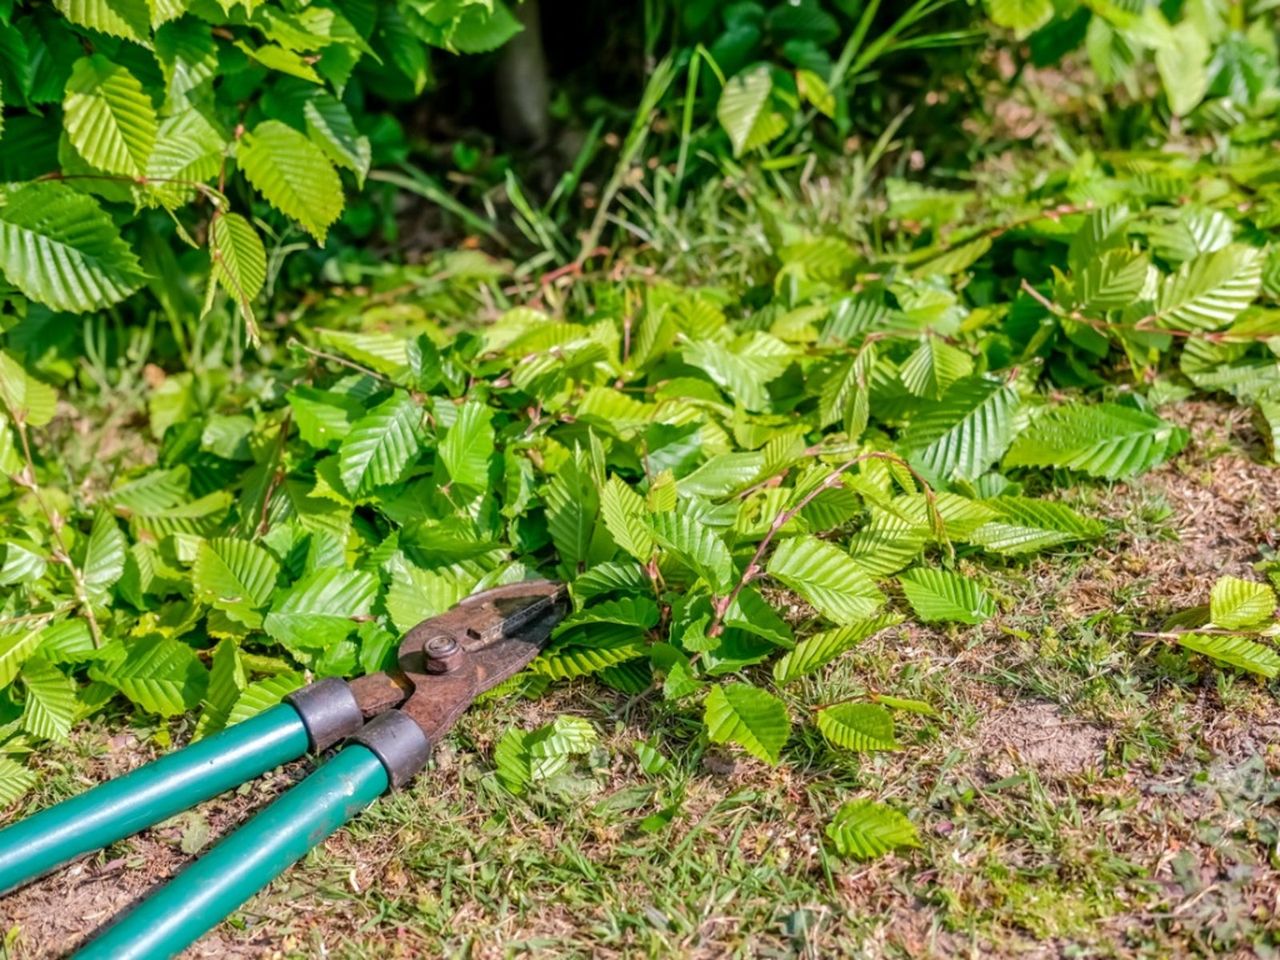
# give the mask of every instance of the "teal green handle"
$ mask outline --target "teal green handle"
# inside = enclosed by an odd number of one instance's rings
[[[384,792],[390,782],[381,761],[364,746],[354,745],[347,747],[239,829],[107,929],[75,955],[76,960],[148,960],[175,955],[187,947]]]
[[[0,893],[6,892],[72,859],[105,846],[249,780],[285,762],[302,756],[308,749],[308,735],[295,709],[282,703],[250,719],[41,812],[0,831]]]

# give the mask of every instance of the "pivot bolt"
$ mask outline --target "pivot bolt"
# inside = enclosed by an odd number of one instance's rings
[[[439,674],[450,672],[459,666],[463,655],[462,648],[454,637],[447,635],[438,635],[430,638],[424,644],[424,652],[426,656],[426,668],[428,673]]]

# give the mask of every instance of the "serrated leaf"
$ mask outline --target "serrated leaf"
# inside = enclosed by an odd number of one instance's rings
[[[1224,576],[1217,580],[1212,590],[1210,600],[1210,617],[1213,624],[1227,630],[1255,628],[1270,622],[1274,617],[1277,601],[1275,592],[1266,584],[1245,580],[1231,576]]]
[[[71,23],[96,31],[135,42],[145,46],[150,46],[151,14],[146,0],[55,0],[56,7]]]
[[[969,354],[947,344],[937,337],[928,337],[901,366],[899,373],[903,383],[912,394],[922,398],[937,399],[955,382],[970,375],[973,370],[973,362]]]
[[[287,695],[302,686],[305,681],[301,675],[290,671],[254,682],[249,684],[237,700],[226,721],[226,726],[232,726],[250,718],[279,703]]]
[[[1164,279],[1158,294],[1154,316],[1159,326],[1176,329],[1209,331],[1219,329],[1231,323],[1259,295],[1264,256],[1259,248],[1231,245],[1216,251],[1198,256],[1182,265],[1176,273]]]
[[[1109,249],[1092,258],[1075,277],[1076,299],[1082,310],[1092,314],[1104,314],[1108,311],[1123,309],[1138,300],[1146,285],[1151,264],[1145,256],[1133,254],[1128,249]]]
[[[124,571],[127,543],[112,516],[101,510],[95,517],[87,543],[81,572],[88,598],[97,604],[105,601],[109,591],[120,578]]]
[[[75,714],[75,688],[72,680],[42,657],[33,657],[24,664],[20,675],[25,693],[25,699],[21,721],[23,729],[34,737],[63,741],[67,739]]]
[[[645,630],[650,629],[658,623],[659,617],[658,605],[651,599],[643,597],[626,597],[602,602],[575,612],[569,615],[556,627],[553,636],[560,637],[579,625],[595,623],[607,623],[635,627]]]
[[[320,94],[308,99],[304,107],[304,116],[308,134],[334,163],[350,170],[356,175],[357,185],[362,188],[370,166],[372,153],[369,138],[359,133],[347,108],[342,102],[327,94]]]
[[[707,340],[691,341],[684,347],[683,354],[688,363],[705,371],[713,381],[729,392],[738,403],[748,410],[755,411],[766,410],[769,405],[768,383],[782,374],[791,362],[792,350],[780,340],[767,334],[755,333],[743,336],[728,344]]]
[[[242,139],[236,158],[246,177],[264,198],[284,214],[296,220],[323,245],[330,225],[336,220],[344,207],[341,181],[321,149],[304,135],[277,120],[267,120],[260,123]]]
[[[863,860],[873,859],[893,849],[920,846],[916,829],[906,817],[890,807],[868,800],[854,800],[842,806],[825,830],[838,855]]]
[[[17,676],[24,662],[32,657],[43,642],[42,628],[22,630],[0,637],[0,691],[4,690]]]
[[[585,625],[547,650],[531,665],[531,670],[554,680],[572,679],[593,674],[612,666],[647,655],[648,644],[642,632],[636,628],[612,624]]]
[[[133,644],[123,659],[95,664],[89,670],[93,679],[112,685],[143,710],[163,716],[175,716],[195,707],[206,693],[209,678],[207,671],[192,648],[179,641],[163,637],[154,637]]]
[[[307,386],[296,386],[286,396],[300,435],[306,443],[317,449],[326,449],[339,443],[349,434],[352,426],[364,413],[364,408],[357,398],[339,392],[321,390]]]
[[[953,572],[934,568],[918,568],[898,576],[907,599],[917,616],[925,623],[949,621],[974,625],[983,623],[995,613],[995,603],[976,581]]]
[[[940,400],[924,405],[903,435],[903,445],[912,464],[927,477],[943,483],[958,479],[976,479],[1001,457],[1012,440],[1013,418],[1019,403],[1018,393],[1011,386],[987,377],[970,377],[955,382]]]
[[[1145,411],[1110,403],[1097,404],[1075,404],[1058,408],[1036,418],[1014,441],[1004,459],[1004,466],[1048,466],[1079,470],[1092,476],[1115,480],[1131,477],[1155,467],[1182,449],[1188,438],[1186,430]]]
[[[1180,634],[1177,641],[1183,647],[1209,657],[1218,662],[1270,679],[1280,676],[1280,656],[1273,648],[1243,637],[1188,633]]]
[[[901,748],[895,737],[893,717],[888,710],[873,704],[845,703],[824,708],[818,711],[816,718],[817,725],[824,738],[833,745],[858,752],[891,751]]]
[[[1002,497],[982,502],[996,512],[995,518],[976,528],[967,538],[969,542],[991,552],[1009,555],[1015,555],[1042,550],[1050,547],[1081,540],[1094,539],[1102,535],[1104,529],[1101,524],[1085,518],[1062,504],[1019,497]]]
[[[92,198],[61,183],[37,182],[0,192],[0,272],[27,297],[55,309],[78,313],[115,304],[136,290],[145,277],[136,258],[109,217]]]
[[[987,7],[992,20],[999,25],[1016,31],[1021,35],[1025,35],[1040,27],[1050,20],[1054,11],[1052,0],[987,0]]]
[[[17,762],[7,757],[0,757],[0,807],[5,807],[19,800],[37,783],[37,776]]]
[[[650,528],[657,543],[717,591],[726,591],[731,587],[734,574],[733,562],[727,547],[712,528],[683,512],[660,513],[650,518]]]
[[[883,630],[902,622],[903,617],[896,615],[883,615],[858,621],[837,629],[822,632],[801,640],[796,647],[779,658],[773,665],[773,679],[779,686],[791,682],[816,671],[860,643]]]
[[[212,221],[209,238],[209,247],[212,265],[211,278],[223,288],[236,304],[241,316],[251,331],[257,331],[253,304],[264,285],[266,277],[266,254],[261,239],[250,223],[237,213],[223,213],[215,216]]]
[[[72,144],[88,164],[108,173],[138,178],[146,172],[159,125],[155,110],[141,83],[125,68],[113,63],[99,53],[76,61],[67,84],[64,105],[64,127]]]
[[[737,744],[754,756],[771,764],[777,764],[790,732],[790,722],[785,704],[776,697],[746,682],[713,687],[706,698],[704,719],[711,742]]]
[[[769,65],[762,64],[729,79],[722,91],[717,106],[717,119],[729,137],[735,158],[767,143],[782,133],[785,128],[785,120],[770,108],[773,86],[772,74]]]
[[[227,613],[235,621],[254,627],[261,625],[261,617],[255,612],[265,605],[271,596],[279,570],[279,565],[267,550],[249,541],[233,539],[201,540],[192,569],[192,580],[197,599]]]
[[[247,684],[247,675],[240,658],[238,646],[235,640],[228,638],[221,641],[212,654],[210,674],[202,709],[193,739],[200,739],[218,732],[226,726],[227,721]]]
[[[21,363],[5,351],[0,351],[0,403],[13,419],[31,426],[45,426],[52,420],[56,410],[57,394],[54,388],[28,373]]]
[[[222,162],[226,145],[222,136],[199,111],[189,110],[161,121],[148,163],[146,173],[148,190],[166,207],[175,208],[193,200],[197,192],[195,185],[216,177]]]
[[[600,514],[615,543],[634,558],[647,563],[652,556],[654,545],[653,537],[646,523],[647,509],[644,499],[618,477],[610,476],[601,492],[600,503]]]
[[[585,562],[595,528],[599,507],[599,493],[588,463],[587,454],[576,448],[574,454],[563,463],[548,486],[544,495],[549,532],[563,564],[570,569],[576,569]]]
[[[848,554],[831,544],[810,536],[785,539],[776,549],[767,564],[767,573],[798,593],[821,613],[838,624],[850,625],[863,618],[871,616],[884,603],[884,598],[871,579]]]
[[[458,409],[456,418],[439,445],[438,454],[448,473],[451,483],[470,488],[483,488],[489,484],[489,460],[495,454],[494,431],[491,423],[493,411],[485,404],[472,400]]]
[[[353,424],[348,434],[341,444],[338,455],[340,474],[344,485],[351,496],[356,497],[366,494],[376,487],[397,482],[403,472],[419,453],[418,427],[423,413],[408,394],[399,391]]]
[[[279,593],[264,621],[264,631],[287,647],[324,651],[345,639],[355,627],[354,618],[370,615],[378,587],[377,578],[371,573],[333,568],[315,570],[299,580],[286,590]]]

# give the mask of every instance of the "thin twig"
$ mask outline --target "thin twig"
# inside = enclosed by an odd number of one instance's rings
[[[930,485],[902,458],[894,454],[872,451],[857,456],[839,465],[818,484],[801,498],[798,503],[776,515],[764,537],[731,592],[716,602],[713,619],[707,631],[707,636],[716,637],[723,631],[723,620],[741,592],[762,570],[761,561],[773,538],[810,503],[823,492],[838,487],[844,473],[853,467],[869,460],[881,460],[897,464],[908,470],[921,486],[936,533],[944,534],[944,527],[936,506],[936,497]]]
[[[1118,330],[1152,334],[1162,334],[1177,338],[1190,339],[1199,339],[1214,343],[1229,342],[1258,342],[1277,339],[1276,333],[1234,334],[1229,331],[1197,331],[1152,326],[1159,318],[1154,315],[1149,315],[1131,323],[1111,321],[1088,317],[1076,310],[1067,310],[1038,291],[1023,277],[1020,288],[1051,313],[1060,318],[1083,324],[1101,332]]]
[[[394,381],[372,369],[341,356],[312,347],[295,339],[290,342],[310,355],[342,365],[372,377],[391,386],[396,386]]]
[[[102,648],[102,634],[90,601],[83,573],[61,546],[59,533],[64,524],[61,517],[46,502],[40,490],[36,476],[36,469],[26,427],[25,414],[20,414],[6,403],[7,408],[19,435],[25,464],[23,475],[15,480],[18,484],[30,490],[50,527],[55,546],[49,552],[52,559],[67,568],[73,581],[76,599],[87,621],[95,649]]]

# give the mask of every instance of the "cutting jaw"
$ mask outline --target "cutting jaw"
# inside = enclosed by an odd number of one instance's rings
[[[545,580],[506,585],[471,596],[450,610],[411,629],[400,645],[397,671],[375,674],[351,682],[350,688],[365,718],[372,718],[353,739],[375,752],[388,768],[393,786],[401,786],[424,766],[431,751],[476,697],[519,672],[535,658],[568,610],[567,589],[561,584]]]

